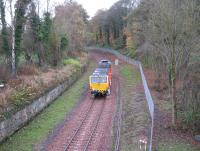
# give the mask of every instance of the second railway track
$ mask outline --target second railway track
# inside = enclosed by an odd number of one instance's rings
[[[99,123],[104,107],[105,101],[106,101],[103,97],[102,99],[94,100],[90,106],[80,124],[76,129],[73,134],[68,140],[67,144],[64,149],[64,151],[75,151],[73,150],[81,151],[85,151],[89,150],[89,147]]]

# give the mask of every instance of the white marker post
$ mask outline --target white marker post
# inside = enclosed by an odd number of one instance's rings
[[[0,88],[4,88],[4,84],[0,84]]]
[[[115,66],[118,66],[119,64],[119,60],[117,59],[115,59]]]

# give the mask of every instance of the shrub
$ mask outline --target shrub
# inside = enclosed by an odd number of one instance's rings
[[[125,48],[124,47],[125,45],[124,44],[123,37],[120,37],[116,39],[113,41],[113,48],[118,50],[119,49]]]
[[[8,81],[10,76],[10,74],[9,69],[7,65],[0,65],[0,83],[4,83]]]
[[[196,103],[198,102],[192,100],[186,112],[185,110],[183,113],[182,119],[183,117],[183,121],[188,128],[189,128],[194,132],[200,131],[199,124],[200,126],[200,112],[199,107],[200,109],[200,103]]]
[[[61,37],[60,48],[63,52],[64,51],[68,45],[68,40],[67,36],[63,36]]]
[[[37,65],[31,64],[25,64],[21,65],[18,69],[18,74],[23,75],[35,75],[39,74],[39,71],[37,67],[35,66]]]
[[[129,57],[134,58],[136,54],[136,47],[134,39],[130,36],[128,36],[126,42],[126,49],[128,53],[127,54]]]
[[[182,118],[184,122],[184,126],[194,132],[200,132],[200,126],[199,128],[200,122],[200,90],[199,92],[200,86],[200,75],[199,77],[200,69],[200,64],[198,63],[194,63],[196,64],[191,64],[188,71],[190,72],[188,74],[184,81],[183,86],[179,93],[180,98],[179,99],[180,108],[182,112]]]
[[[10,101],[17,106],[19,106],[26,102],[27,101],[31,100],[35,95],[36,89],[29,86],[25,86],[25,87],[20,88],[11,94],[8,98],[9,102]]]
[[[70,58],[71,59],[64,59],[63,61],[63,65],[73,65],[77,68],[80,68],[81,66],[81,64],[78,60]]]

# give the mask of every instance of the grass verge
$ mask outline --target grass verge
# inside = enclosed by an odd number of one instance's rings
[[[49,132],[51,132],[56,125],[65,119],[66,115],[70,113],[71,109],[76,105],[80,98],[82,93],[84,92],[85,87],[87,84],[89,74],[91,73],[94,68],[94,63],[91,63],[89,67],[88,66],[89,69],[72,87],[61,96],[57,99],[47,108],[42,112],[26,126],[17,132],[7,140],[7,141],[0,145],[0,151],[32,151],[37,144],[39,143],[48,136]]]
[[[120,67],[120,74],[122,78],[121,77],[120,84],[120,99],[123,103],[123,108],[122,110],[123,114],[122,118],[121,139],[121,150],[124,151],[137,151],[139,150],[138,145],[138,141],[141,134],[141,133],[146,132],[148,124],[148,112],[146,104],[145,96],[144,95],[143,90],[138,89],[138,86],[142,84],[141,83],[140,72],[132,65],[125,64]]]
[[[178,142],[177,143],[177,139],[174,143],[170,143],[168,142],[164,144],[160,144],[157,151],[198,151],[198,149],[195,149],[192,145],[184,143]]]
[[[131,65],[124,65],[124,67],[123,65],[121,69],[120,67],[120,74],[124,77],[122,78],[126,79],[126,82],[129,83],[130,81],[130,84],[137,84],[140,80],[141,79],[140,76],[139,72],[136,72],[136,68],[135,70],[134,67]]]

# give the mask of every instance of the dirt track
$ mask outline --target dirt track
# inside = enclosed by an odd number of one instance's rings
[[[46,141],[45,146],[45,150],[50,151],[58,151],[71,150],[75,150],[79,151],[84,150],[91,134],[92,129],[93,129],[98,117],[100,116],[97,126],[94,133],[88,146],[88,150],[94,151],[95,150],[101,151],[111,150],[112,144],[112,136],[111,131],[112,133],[113,116],[114,118],[116,100],[118,83],[119,82],[117,78],[118,73],[118,69],[113,66],[113,75],[111,91],[111,95],[105,98],[105,97],[92,99],[89,89],[85,93],[79,105],[73,112],[69,118],[64,124],[61,128],[55,130],[53,135]],[[114,62],[115,57],[107,54],[103,54],[91,53],[91,59],[93,59],[97,62],[102,59],[109,59]],[[72,140],[72,137],[75,133],[83,120],[86,116],[86,120],[83,124],[78,133]],[[89,116],[86,115],[91,105],[92,105],[92,108],[88,115]],[[102,114],[100,115],[100,111],[102,108]],[[70,144],[70,139],[72,142]]]

